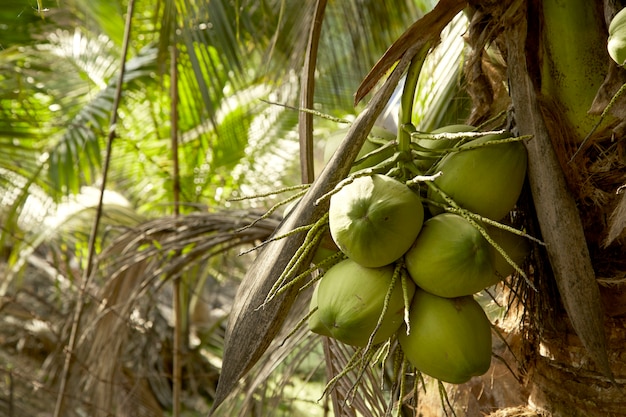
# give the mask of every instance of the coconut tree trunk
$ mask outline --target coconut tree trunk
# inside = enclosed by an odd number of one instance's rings
[[[472,22],[469,37],[475,54],[466,67],[470,80],[478,81],[469,87],[475,103],[472,121],[477,122],[493,114],[502,100],[494,86],[503,80],[507,81],[513,125],[520,133],[534,136],[526,143],[529,155],[529,188],[532,195],[526,208],[526,228],[542,237],[547,246],[535,248],[532,265],[532,278],[538,291],[525,288],[514,296],[523,301],[522,326],[512,329],[501,328],[510,346],[494,348],[506,361],[517,381],[517,396],[504,395],[502,389],[511,390],[510,380],[498,389],[499,381],[478,380],[454,392],[454,397],[465,403],[464,412],[471,416],[471,405],[485,413],[501,408],[495,415],[518,415],[520,408],[554,416],[626,416],[626,314],[624,285],[626,248],[624,244],[622,196],[618,192],[626,180],[626,169],[621,110],[616,110],[601,123],[599,114],[623,82],[623,70],[611,61],[606,51],[607,23],[619,8],[613,2],[533,0],[525,1],[512,0],[505,2],[476,2],[471,7]],[[487,46],[502,57],[505,64],[500,71],[484,51]],[[458,392],[482,389],[481,398],[470,401]],[[489,374],[492,379],[502,370],[500,361]]]

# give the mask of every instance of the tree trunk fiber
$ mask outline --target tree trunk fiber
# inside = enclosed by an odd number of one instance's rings
[[[545,328],[541,335],[537,354],[529,374],[528,387],[530,394],[528,402],[532,409],[557,417],[603,417],[626,416],[626,352],[624,348],[626,339],[626,318],[613,318],[606,321],[605,330],[607,335],[609,359],[616,383],[609,382],[606,377],[602,376],[593,362],[589,360],[588,354],[564,316],[558,328]]]
[[[566,243],[558,248],[555,261],[555,246],[537,252],[533,264],[534,279],[541,281],[538,292],[530,291],[524,302],[526,310],[523,318],[509,316],[505,334],[506,346],[494,339],[494,359],[489,373],[462,385],[448,387],[448,395],[457,416],[487,415],[492,417],[533,416],[578,417],[609,417],[626,416],[626,293],[624,289],[624,240],[610,248],[602,247],[607,220],[620,197],[615,195],[615,189],[626,180],[623,136],[612,137],[608,152],[613,152],[617,162],[609,164],[613,183],[603,188],[595,183],[589,171],[574,172],[577,183],[565,178],[557,163],[561,184],[572,193],[575,218],[580,218],[586,238],[585,251],[595,270],[586,275],[587,281],[570,278],[579,274],[581,268],[574,269],[565,288],[578,292],[573,299],[563,295],[562,271],[579,261],[582,253]],[[491,79],[486,85],[496,85],[498,79],[507,79],[503,74],[487,74],[482,65],[482,50],[487,45],[498,45],[509,70],[508,84],[512,98],[514,118],[521,134],[541,134],[555,141],[554,133],[570,127],[559,125],[565,118],[558,113],[553,121],[543,113],[545,97],[539,92],[541,54],[536,52],[541,46],[527,44],[525,27],[517,34],[520,23],[525,26],[528,18],[529,31],[541,32],[540,18],[528,12],[526,0],[512,0],[505,2],[469,2],[475,9],[469,34],[469,42],[478,54],[469,60],[477,65],[466,69],[473,80],[481,76]],[[486,119],[498,111],[493,107],[501,101],[494,90],[478,86],[472,95],[476,111],[472,123]],[[541,226],[546,242],[546,227],[553,229],[572,229],[572,219],[563,215],[564,202],[553,197],[547,204],[530,207],[529,213],[542,210],[558,213]],[[431,389],[420,410],[425,415],[447,415],[444,411],[434,412],[434,408],[441,403],[436,389]],[[564,144],[561,148],[548,140],[548,151],[556,153],[561,166],[571,175],[579,166],[568,164],[569,157],[558,154],[573,143]],[[543,164],[535,167],[531,181],[544,181],[543,176],[553,175],[556,170]],[[606,199],[603,204],[577,191],[584,186]],[[556,269],[554,273],[540,264],[549,259]],[[541,9],[541,0],[528,0],[533,9]],[[530,42],[540,42],[541,37],[534,33]],[[517,56],[511,59],[511,48],[517,48]],[[529,151],[529,158],[542,159],[543,155],[532,155]],[[605,155],[605,148],[598,147],[597,153]],[[535,200],[547,197],[534,193]],[[586,161],[588,166],[598,161]],[[601,284],[595,277],[599,273]]]
[[[623,320],[607,317],[592,265],[586,239],[582,232],[588,211],[579,213],[580,205],[568,191],[563,173],[555,158],[546,158],[548,154],[562,151],[568,147],[553,148],[560,137],[558,131],[570,129],[567,125],[546,127],[548,123],[541,111],[537,93],[526,68],[527,53],[525,16],[521,16],[520,23],[505,31],[512,100],[516,121],[521,134],[533,134],[534,138],[528,144],[530,181],[536,212],[552,269],[544,279],[554,280],[567,314],[562,312],[559,300],[546,294],[537,294],[537,297],[550,298],[544,304],[552,309],[555,320],[545,323],[537,323],[541,319],[536,315],[529,318],[535,321],[531,327],[538,330],[538,343],[534,345],[534,360],[527,363],[527,388],[530,393],[528,400],[530,408],[541,414],[563,417],[626,416],[626,392],[623,348],[626,334]],[[545,185],[551,176],[555,178],[554,184]],[[556,187],[553,194],[550,187]],[[580,234],[580,241],[575,237]]]

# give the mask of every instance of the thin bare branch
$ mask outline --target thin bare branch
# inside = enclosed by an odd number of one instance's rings
[[[102,180],[98,205],[89,241],[87,264],[83,273],[81,288],[75,308],[74,315],[63,368],[60,380],[60,385],[55,406],[54,417],[60,417],[63,410],[65,393],[72,363],[73,353],[79,331],[79,326],[84,305],[84,300],[83,296],[89,284],[95,257],[96,241],[103,209],[103,202],[112,152],[112,147],[116,132],[118,113],[122,95],[122,89],[130,38],[131,28],[135,2],[131,0],[128,3],[120,70],[117,81],[115,97],[112,109],[106,148],[106,154],[102,172]]]
[[[319,43],[323,21],[327,0],[317,0],[316,8],[311,28],[307,50],[304,63],[303,74],[301,82],[301,88],[300,107],[308,109],[313,108],[314,101],[315,79],[315,73]],[[301,165],[301,177],[304,184],[312,182],[315,177],[313,159],[313,115],[305,112],[299,112],[300,159]]]
[[[187,334],[183,328],[183,315],[185,314],[183,310],[188,307],[182,303],[181,279],[178,276],[173,282],[172,306],[174,313],[174,332],[172,352],[173,358],[172,372],[173,382],[172,396],[173,408],[173,417],[179,417],[181,409],[182,377],[182,361],[183,351],[186,347]],[[174,207],[174,217],[178,219],[180,212],[180,183],[179,168],[178,145],[178,121],[179,117],[178,110],[178,51],[175,40],[171,47],[170,83],[171,128],[171,139],[173,170],[172,175],[172,187]],[[178,250],[175,255],[181,255]]]

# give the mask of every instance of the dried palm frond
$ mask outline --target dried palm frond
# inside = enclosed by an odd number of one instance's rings
[[[161,356],[169,354],[167,347],[171,332],[159,308],[159,295],[172,279],[182,279],[189,284],[202,278],[202,271],[210,270],[212,258],[246,245],[255,245],[267,238],[278,224],[277,218],[267,218],[248,228],[241,228],[259,217],[259,213],[243,211],[213,213],[198,213],[175,217],[166,217],[148,221],[128,230],[113,241],[101,254],[94,269],[97,279],[92,281],[104,283],[90,291],[78,347],[75,353],[76,363],[72,375],[77,388],[89,399],[92,415],[118,415],[122,412],[140,415],[155,404],[155,398],[167,407],[169,399],[167,390],[169,374]],[[194,364],[188,369],[208,369],[206,374],[197,376],[206,379],[195,383],[214,385],[217,371],[206,364]],[[197,360],[202,357],[187,352],[187,360]],[[210,394],[211,390],[208,386],[204,393]],[[221,270],[228,279],[228,271]]]
[[[384,379],[382,369],[368,364],[364,370],[357,366],[338,378],[327,394],[331,397],[334,411],[336,416],[344,416],[348,417],[360,415],[367,417],[384,416],[389,402],[389,395],[384,392],[382,387]],[[324,338],[324,351],[326,362],[326,370],[328,378],[331,381],[342,373],[355,354],[359,355],[354,347],[342,343],[330,338]]]
[[[292,397],[286,392],[289,385],[296,385],[298,380],[304,383],[313,381],[313,386],[319,388],[316,397],[310,397],[316,393],[308,393],[309,398],[297,398],[301,401],[315,402],[315,406],[326,407],[326,401],[333,401],[333,416],[357,417],[355,416],[374,417],[384,416],[389,402],[389,392],[381,386],[389,379],[383,376],[382,367],[378,368],[373,364],[367,364],[362,374],[358,367],[342,374],[345,368],[355,353],[355,348],[330,338],[320,337],[310,332],[306,326],[300,326],[294,329],[301,317],[305,316],[309,302],[310,290],[298,298],[290,313],[290,318],[263,357],[242,381],[239,389],[212,414],[212,416],[248,416],[253,412],[261,416],[276,416],[281,414],[276,410],[287,405]],[[326,380],[331,380],[338,377],[332,387],[324,394],[323,387]],[[303,370],[305,361],[313,361],[317,364],[304,374]],[[245,398],[241,402],[238,395],[241,391],[245,391]],[[291,415],[291,411],[285,410],[283,415]]]
[[[298,381],[309,382],[318,372],[322,358],[309,372],[303,372],[303,362],[319,355],[315,353],[319,346],[319,339],[309,332],[307,327],[302,325],[301,319],[308,309],[310,290],[300,296],[294,305],[284,326],[262,358],[251,370],[241,382],[240,387],[212,415],[216,417],[221,416],[247,416],[252,414],[264,416],[275,416],[280,415],[279,408],[284,406],[290,401],[291,395],[286,392],[292,387],[297,388]],[[312,398],[296,398],[300,400],[316,401]],[[291,415],[291,411],[283,410],[284,415]]]

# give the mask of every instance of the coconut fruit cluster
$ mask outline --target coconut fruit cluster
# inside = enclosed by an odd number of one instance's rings
[[[527,157],[524,146],[518,141],[507,141],[509,133],[498,133],[467,140],[420,140],[413,152],[413,164],[422,172],[442,173],[434,179],[434,186],[412,186],[386,174],[354,175],[331,197],[329,212],[330,236],[346,258],[325,271],[316,288],[311,301],[310,330],[360,348],[396,337],[408,361],[419,371],[445,382],[462,383],[487,371],[491,361],[491,325],[484,311],[473,295],[495,284],[514,271],[513,265],[522,262],[530,249],[525,238],[480,221],[481,218],[499,221],[511,211],[520,195],[526,172]],[[471,131],[473,127],[457,125],[442,130],[452,132]]]

